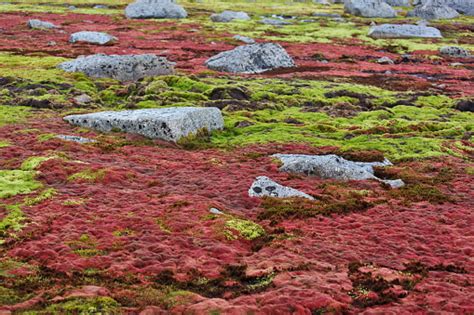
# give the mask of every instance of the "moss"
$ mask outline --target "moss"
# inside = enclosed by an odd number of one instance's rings
[[[57,194],[57,191],[53,188],[48,188],[40,193],[38,196],[31,198],[26,198],[24,202],[24,205],[30,206],[38,204],[46,200],[51,199]]]
[[[166,233],[170,233],[172,232],[168,225],[166,223],[162,218],[157,218],[155,221],[158,226],[159,226],[162,231]]]
[[[95,170],[91,169],[86,169],[82,171],[74,174],[73,174],[68,177],[68,181],[72,181],[81,180],[91,182],[95,182],[101,180],[105,177],[106,173],[106,171],[102,169]]]
[[[15,107],[11,106],[0,105],[0,126],[13,123],[17,123],[25,121],[25,120],[30,114],[30,109],[26,107],[16,106]]]
[[[36,173],[32,171],[14,170],[0,170],[0,199],[5,198],[11,197],[20,194],[27,194],[32,192],[42,186],[39,182],[34,179]]]
[[[177,144],[183,148],[188,150],[203,149],[210,147],[210,134],[208,130],[203,128],[203,129],[198,130],[197,132],[181,138],[177,141]]]
[[[225,230],[224,232],[227,238],[232,240],[241,237],[248,240],[252,240],[261,237],[265,235],[265,230],[258,224],[251,221],[235,218],[233,218],[225,222]]]
[[[56,138],[56,135],[51,133],[47,133],[49,134],[42,134],[37,137],[37,139],[39,142],[43,142]]]
[[[8,141],[0,140],[0,148],[2,148],[10,146],[10,143]]]
[[[130,229],[126,228],[127,229],[120,229],[113,232],[112,234],[117,237],[129,236],[134,235],[134,231]]]
[[[8,231],[14,231],[16,232],[21,230],[25,225],[21,223],[25,220],[24,214],[20,206],[21,205],[6,205],[5,207],[7,211],[7,215],[3,217],[0,223],[0,245],[5,241],[1,239],[10,235]]]
[[[32,171],[39,167],[43,162],[52,159],[56,157],[52,156],[48,156],[50,157],[44,156],[34,156],[26,159],[21,165],[20,169],[24,171]]]
[[[433,186],[425,184],[412,184],[390,192],[393,197],[398,198],[404,200],[407,205],[411,204],[413,202],[421,202],[425,201],[434,204],[442,204],[448,202],[452,202],[454,199],[450,196],[443,193],[437,188]]]
[[[2,286],[0,286],[0,305],[10,305],[15,304],[22,301],[23,300],[21,296],[19,296],[16,291]]]
[[[120,304],[112,298],[108,297],[97,297],[93,298],[77,298],[69,300],[68,301],[48,306],[45,310],[45,312],[50,313],[82,314],[116,314],[120,313]]]

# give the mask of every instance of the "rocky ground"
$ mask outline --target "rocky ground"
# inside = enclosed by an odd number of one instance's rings
[[[128,1],[73,0],[66,5],[58,0],[0,2],[0,314],[302,314],[469,314],[474,312],[474,264],[473,260],[474,158],[474,57],[445,54],[443,46],[456,46],[474,52],[474,17],[462,14],[451,19],[435,19],[426,23],[442,32],[442,38],[377,39],[367,36],[374,24],[423,24],[418,17],[407,16],[413,8],[397,7],[397,18],[362,17],[345,13],[343,4],[324,5],[300,2],[180,1],[188,16],[181,19],[127,19],[123,13]],[[215,107],[221,110],[225,126],[211,132],[202,129],[171,143],[113,129],[107,133],[67,123],[63,116],[110,110],[138,110],[165,107]],[[97,54],[155,54],[166,59],[166,73],[121,82],[110,78],[93,78],[81,72],[66,72],[56,66],[79,56]],[[288,65],[259,73],[233,73],[210,70],[207,59],[244,44],[234,35],[246,36],[260,43],[278,43],[289,56]],[[393,165],[373,168],[375,179],[344,180],[311,174],[282,172],[282,162],[271,155],[280,154],[336,155],[349,161],[380,162],[387,158]],[[258,176],[266,176],[277,183],[303,192],[308,198],[253,197],[248,190]],[[71,34],[82,31],[107,32],[105,45],[69,41]],[[227,9],[247,12],[249,17],[224,23],[208,17]],[[53,23],[56,28],[30,28],[27,22],[33,19]],[[393,188],[379,180],[403,180],[404,187]],[[261,24],[262,17],[285,23],[280,25]],[[172,73],[169,62],[176,63]]]

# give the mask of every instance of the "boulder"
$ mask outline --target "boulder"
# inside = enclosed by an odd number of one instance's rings
[[[236,35],[232,37],[234,38],[233,39],[240,41],[247,44],[254,44],[255,42],[255,40],[251,38],[244,36],[240,35]]]
[[[117,41],[118,40],[117,38],[106,33],[101,32],[89,31],[80,31],[82,32],[77,32],[70,35],[69,42],[73,43],[80,42],[86,42],[88,43],[101,45],[110,44]]]
[[[474,114],[474,99],[465,99],[457,102],[455,108],[460,111],[465,112],[473,112]]]
[[[461,47],[453,46],[444,46],[439,49],[440,54],[445,56],[457,58],[464,58],[471,57],[470,51]]]
[[[410,0],[384,0],[385,2],[391,6],[411,6]]]
[[[467,15],[474,15],[474,1],[472,0],[442,0],[443,4],[450,7],[454,9],[460,13]],[[418,6],[426,4],[429,0],[413,0],[413,4]]]
[[[74,60],[61,63],[58,67],[67,72],[82,72],[91,77],[102,78],[111,78],[123,81],[134,81],[148,76],[165,75],[174,73],[174,63],[169,62],[166,58],[157,56],[153,54],[133,55],[114,55],[97,54],[88,56],[81,56]]]
[[[312,196],[293,188],[284,186],[277,183],[265,176],[258,176],[252,184],[248,192],[250,197],[262,197],[266,196],[271,197],[282,198],[299,197],[314,200]]]
[[[241,11],[239,12],[226,10],[219,14],[211,14],[210,19],[214,22],[229,22],[233,20],[250,20],[250,16],[246,13]]]
[[[125,10],[125,14],[127,18],[136,19],[150,19],[157,18],[155,19],[167,18],[174,19],[185,18],[187,17],[187,13],[185,9],[179,5],[173,0],[136,0],[136,1],[128,5]]]
[[[383,24],[381,25],[376,25],[371,27],[369,31],[368,36],[374,38],[442,38],[441,32],[437,28],[418,25],[404,24]]]
[[[219,109],[214,107],[203,108],[193,107],[173,107],[169,108],[147,109],[135,110],[98,112],[89,114],[75,115],[67,116],[63,119],[74,125],[90,128],[104,132],[109,132],[116,129],[127,133],[138,134],[153,139],[159,139],[176,142],[183,137],[194,134],[203,129],[210,131],[223,128],[223,118]]]
[[[278,26],[291,25],[292,23],[285,21],[281,19],[264,18],[260,20],[259,23],[263,24],[268,25]]]
[[[59,27],[50,22],[43,21],[36,19],[30,19],[27,24],[29,28],[34,29],[52,29],[57,28]]]
[[[358,16],[372,18],[392,18],[397,16],[396,12],[390,5],[386,3],[382,0],[345,0],[344,5],[344,11],[347,13]]]
[[[417,6],[414,10],[408,12],[407,17],[417,17],[428,20],[443,19],[450,19],[458,17],[459,13],[454,9],[447,5],[446,4],[445,0],[429,0],[422,5]]]
[[[213,70],[234,73],[260,73],[271,70],[281,68],[290,68],[296,66],[293,60],[288,54],[284,48],[278,44],[272,43],[261,43],[241,46],[229,51],[222,52],[215,56],[208,59],[205,63],[207,67]]]
[[[386,159],[382,162],[358,162],[350,161],[336,155],[308,155],[286,154],[275,154],[274,157],[280,160],[283,164],[280,168],[281,171],[292,173],[302,173],[308,175],[317,176],[324,179],[353,180],[361,180],[374,179],[389,185],[393,188],[403,187],[404,183],[400,180],[384,180],[375,176],[373,167],[378,166],[389,166],[393,164]]]

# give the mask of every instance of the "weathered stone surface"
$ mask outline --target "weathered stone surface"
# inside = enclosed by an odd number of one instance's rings
[[[248,192],[249,196],[254,197],[262,197],[267,196],[281,198],[299,197],[313,200],[313,197],[305,193],[293,188],[284,186],[277,183],[265,176],[258,176],[251,186]]]
[[[409,6],[411,5],[410,0],[384,0],[386,3],[392,6]]]
[[[174,73],[174,63],[169,62],[166,58],[157,56],[152,54],[134,55],[113,55],[95,54],[97,55],[81,56],[74,60],[62,63],[58,67],[67,72],[82,72],[91,77],[104,78],[111,78],[123,81],[134,81],[149,76],[164,75]]]
[[[103,45],[112,43],[118,40],[117,38],[106,33],[101,32],[89,31],[80,31],[82,32],[78,32],[71,34],[69,41],[69,42],[73,43],[80,42],[85,42],[93,44]]]
[[[385,57],[382,57],[378,59],[377,58],[377,63],[382,64],[390,64],[390,65],[394,64],[394,61],[388,57],[384,56]]]
[[[264,43],[260,44],[256,44],[240,46],[232,50],[223,52],[207,60],[205,65],[212,70],[235,73],[261,73],[270,70],[280,68],[289,68],[295,66],[293,59],[288,54],[284,48],[278,44],[272,43]]]
[[[27,24],[29,28],[34,29],[52,29],[57,28],[59,27],[50,22],[43,21],[36,19],[30,19]]]
[[[264,18],[260,20],[259,23],[269,25],[278,26],[291,25],[292,23],[279,19],[265,18]]]
[[[351,180],[359,180],[374,179],[380,181],[389,185],[393,188],[397,188],[404,185],[403,181],[399,180],[383,180],[375,176],[373,166],[388,166],[393,164],[390,161],[386,160],[382,162],[356,162],[350,161],[336,155],[308,155],[286,154],[275,154],[274,157],[280,160],[283,164],[280,168],[281,171],[293,173],[302,173],[308,175],[317,176],[326,179]]]
[[[464,58],[472,56],[470,55],[472,54],[468,50],[461,47],[453,46],[444,46],[439,49],[440,54],[443,55],[451,57],[460,58]]]
[[[218,108],[210,107],[206,108],[190,107],[174,107],[166,108],[119,111],[119,112],[110,111],[79,115],[72,115],[64,117],[65,120],[74,125],[95,129],[104,132],[109,132],[115,129],[130,133],[142,135],[149,138],[176,142],[181,138],[195,133],[204,128],[210,131],[223,128],[223,120],[221,112]]]
[[[234,38],[234,39],[242,42],[248,44],[254,44],[255,42],[255,40],[251,38],[244,36],[240,35],[236,35],[232,37]]]
[[[214,22],[229,22],[233,20],[250,20],[250,16],[245,12],[239,11],[240,12],[234,11],[232,11],[226,10],[219,14],[211,14],[210,19]]]
[[[456,109],[463,112],[474,112],[474,99],[464,99],[466,100],[461,100],[456,103]]]
[[[187,13],[185,9],[179,5],[173,0],[138,0],[128,5],[125,10],[125,14],[127,18],[137,19],[160,18],[173,18],[178,19],[187,17]]]
[[[442,38],[441,32],[437,29],[433,27],[429,27],[417,25],[405,24],[383,24],[381,25],[372,26],[369,31],[368,36],[374,38],[412,38],[410,37],[419,38]]]
[[[345,0],[344,5],[344,11],[353,15],[365,17],[391,18],[396,17],[397,15],[396,11],[388,4],[380,0]]]
[[[341,18],[343,17],[339,14],[333,13],[320,12],[316,12],[311,15],[315,17],[328,18]]]
[[[78,136],[62,135],[57,135],[56,138],[67,141],[75,142],[83,144],[88,143],[93,143],[97,141],[95,140],[83,137]]]
[[[446,4],[445,0],[428,0],[425,4],[417,6],[414,10],[408,12],[407,16],[413,17],[413,16],[422,18],[427,20],[442,19],[450,19],[458,17],[459,13],[454,9],[447,5]]]
[[[445,5],[450,7],[454,9],[460,13],[468,15],[474,15],[474,1],[472,0],[444,0],[441,2]],[[414,0],[412,4],[419,6],[426,4],[429,0]]]

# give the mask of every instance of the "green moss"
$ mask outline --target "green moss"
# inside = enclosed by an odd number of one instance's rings
[[[85,181],[94,182],[101,180],[105,177],[106,173],[106,171],[102,169],[96,170],[90,169],[86,169],[82,171],[74,174],[73,174],[68,177],[68,181],[72,181],[81,180]]]
[[[43,162],[52,159],[56,157],[52,156],[48,156],[50,157],[42,156],[34,156],[26,159],[21,165],[21,170],[26,171],[32,171],[39,167]]]
[[[224,234],[225,234],[227,238],[232,240],[237,238],[242,237],[248,240],[252,240],[260,237],[265,235],[265,230],[258,224],[251,221],[235,218],[233,218],[226,221]]]
[[[106,297],[96,297],[94,298],[77,298],[69,300],[65,302],[60,303],[51,305],[44,310],[49,313],[62,314],[81,314],[120,314],[120,304],[112,298]]]
[[[30,206],[38,204],[46,200],[51,199],[57,194],[57,191],[53,188],[48,188],[40,193],[38,196],[31,198],[26,198],[24,202],[24,205]]]
[[[32,192],[42,186],[39,182],[34,179],[36,173],[32,171],[14,170],[0,170],[0,198],[6,198],[14,196],[18,194],[27,194]]]
[[[411,185],[408,185],[396,190],[391,191],[391,195],[394,197],[404,199],[408,206],[411,202],[421,202],[425,201],[429,202],[433,204],[442,204],[446,202],[450,202],[454,199],[450,196],[445,194],[435,187],[430,185],[422,184],[415,184]]]
[[[165,219],[159,218],[158,217],[155,221],[158,226],[159,226],[162,231],[166,233],[170,233],[172,232],[171,230],[164,220]]]
[[[16,232],[21,230],[25,225],[21,223],[25,220],[24,214],[20,206],[21,205],[6,205],[5,207],[7,211],[7,215],[3,217],[0,223],[0,245],[4,242],[2,238],[9,235],[7,231],[14,231]]]
[[[10,146],[10,143],[8,141],[0,140],[0,148],[6,147]]]
[[[25,107],[17,106],[10,106],[0,105],[0,126],[8,124],[15,123],[23,122],[28,117],[30,113],[30,109]]]
[[[0,287],[0,305],[10,305],[15,304],[22,301],[23,300],[14,290],[1,286]]]
[[[49,134],[42,134],[37,137],[37,139],[39,142],[43,142],[56,138],[56,135],[51,133],[47,133]]]

